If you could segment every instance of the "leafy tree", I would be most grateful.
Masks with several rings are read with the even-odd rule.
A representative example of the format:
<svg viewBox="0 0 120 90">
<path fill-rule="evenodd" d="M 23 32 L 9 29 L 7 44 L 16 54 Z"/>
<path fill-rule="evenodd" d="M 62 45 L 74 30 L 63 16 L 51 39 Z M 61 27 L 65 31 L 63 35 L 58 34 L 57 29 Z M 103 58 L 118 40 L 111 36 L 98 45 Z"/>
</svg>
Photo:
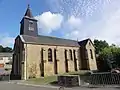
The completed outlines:
<svg viewBox="0 0 120 90">
<path fill-rule="evenodd" d="M 102 50 L 99 55 L 99 59 L 98 57 L 99 64 L 97 65 L 101 64 L 100 68 L 101 66 L 102 68 L 101 67 L 102 71 L 106 70 L 104 71 L 109 70 L 113 68 L 117 68 L 120 67 L 120 59 L 119 61 L 120 57 L 120 48 L 116 46 L 112 46 L 114 45 L 107 47 Z"/>
<path fill-rule="evenodd" d="M 96 50 L 96 54 L 99 54 L 104 48 L 109 47 L 109 44 L 104 40 L 105 41 L 95 39 L 94 41 L 94 45 Z"/>
<path fill-rule="evenodd" d="M 3 47 L 1 44 L 0 47 L 0 52 L 12 52 L 12 48 L 8 47 Z"/>
<path fill-rule="evenodd" d="M 3 50 L 3 46 L 1 44 L 0 46 L 0 52 L 4 51 Z"/>
<path fill-rule="evenodd" d="M 12 52 L 12 48 L 8 47 L 4 47 L 6 48 L 3 48 L 3 52 Z"/>
<path fill-rule="evenodd" d="M 110 45 L 104 40 L 105 41 L 95 39 L 94 41 L 94 45 L 96 50 L 97 57 L 97 61 L 98 69 L 102 71 L 107 71 L 113 69 L 111 68 L 115 68 L 120 67 L 120 59 L 119 61 L 120 57 L 120 47 L 119 47 L 114 44 Z"/>
</svg>

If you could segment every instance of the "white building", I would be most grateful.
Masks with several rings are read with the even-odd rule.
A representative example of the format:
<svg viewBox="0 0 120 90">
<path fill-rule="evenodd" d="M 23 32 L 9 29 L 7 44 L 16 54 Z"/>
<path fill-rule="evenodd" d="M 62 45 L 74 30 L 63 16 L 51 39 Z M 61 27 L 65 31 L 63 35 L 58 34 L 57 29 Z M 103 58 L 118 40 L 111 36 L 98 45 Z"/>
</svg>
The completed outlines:
<svg viewBox="0 0 120 90">
<path fill-rule="evenodd" d="M 3 69 L 7 71 L 11 71 L 12 65 L 12 53 L 0 53 L 0 69 Z"/>
</svg>

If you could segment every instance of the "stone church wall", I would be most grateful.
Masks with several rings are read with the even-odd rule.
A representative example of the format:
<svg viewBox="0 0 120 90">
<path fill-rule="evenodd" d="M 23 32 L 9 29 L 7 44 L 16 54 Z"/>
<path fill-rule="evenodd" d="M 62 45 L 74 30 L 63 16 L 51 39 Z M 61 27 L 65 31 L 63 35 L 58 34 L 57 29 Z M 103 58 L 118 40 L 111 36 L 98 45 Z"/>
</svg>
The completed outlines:
<svg viewBox="0 0 120 90">
<path fill-rule="evenodd" d="M 95 49 L 90 41 L 89 40 L 86 46 L 86 48 L 88 52 L 88 61 L 89 59 L 88 63 L 90 70 L 97 70 L 96 58 L 95 53 Z M 92 57 L 91 59 L 91 55 L 90 50 L 92 50 L 93 59 Z"/>
<path fill-rule="evenodd" d="M 77 52 L 79 49 L 79 47 L 73 47 L 57 46 L 53 46 L 43 45 L 27 44 L 26 48 L 25 46 L 26 50 L 26 54 L 27 60 L 26 58 L 27 67 L 26 65 L 27 69 L 27 75 L 28 79 L 31 75 L 35 75 L 35 77 L 39 78 L 41 75 L 40 69 L 41 57 L 41 49 L 44 49 L 43 53 L 44 67 L 44 76 L 48 76 L 56 74 L 54 72 L 55 67 L 54 69 L 54 49 L 58 50 L 56 51 L 57 65 L 57 70 L 58 74 L 61 74 L 66 72 L 65 69 L 65 58 L 64 51 L 65 49 L 69 51 L 71 49 L 73 51 L 73 48 L 76 52 L 77 62 L 77 68 L 79 71 L 79 60 L 78 62 L 79 58 L 78 59 L 79 55 Z M 70 60 L 69 52 L 67 52 L 68 65 L 68 69 L 70 72 L 75 71 L 74 66 L 74 60 Z M 52 62 L 48 62 L 48 49 L 51 48 L 52 50 L 52 60 L 53 58 Z M 73 57 L 73 52 L 72 54 Z"/>
</svg>

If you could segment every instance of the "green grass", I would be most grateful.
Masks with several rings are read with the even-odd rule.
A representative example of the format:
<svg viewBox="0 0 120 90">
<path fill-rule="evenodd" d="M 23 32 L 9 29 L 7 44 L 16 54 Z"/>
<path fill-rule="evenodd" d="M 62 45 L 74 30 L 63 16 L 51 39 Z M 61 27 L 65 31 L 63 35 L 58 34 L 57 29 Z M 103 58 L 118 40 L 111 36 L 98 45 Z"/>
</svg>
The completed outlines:
<svg viewBox="0 0 120 90">
<path fill-rule="evenodd" d="M 37 84 L 45 85 L 48 84 L 55 84 L 55 83 L 57 80 L 57 75 L 55 76 L 49 76 L 42 78 L 44 77 L 40 78 L 35 78 L 27 80 L 28 83 Z M 61 74 L 59 75 L 83 75 L 88 71 L 81 71 L 77 72 L 72 72 Z"/>
<path fill-rule="evenodd" d="M 83 75 L 87 72 L 89 71 L 85 70 L 87 71 L 83 70 L 84 71 L 80 70 L 82 71 L 71 72 L 63 74 L 64 75 Z"/>
</svg>

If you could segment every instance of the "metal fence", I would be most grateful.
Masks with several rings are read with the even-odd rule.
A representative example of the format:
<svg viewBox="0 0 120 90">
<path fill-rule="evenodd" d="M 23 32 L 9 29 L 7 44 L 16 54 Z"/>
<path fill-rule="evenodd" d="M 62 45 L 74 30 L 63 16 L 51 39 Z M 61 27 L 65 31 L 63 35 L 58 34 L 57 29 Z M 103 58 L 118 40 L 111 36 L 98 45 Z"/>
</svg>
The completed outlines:
<svg viewBox="0 0 120 90">
<path fill-rule="evenodd" d="M 94 85 L 120 85 L 120 73 L 94 73 L 90 75 L 89 78 L 89 84 Z"/>
<path fill-rule="evenodd" d="M 10 75 L 0 75 L 0 81 L 9 81 L 10 79 Z"/>
<path fill-rule="evenodd" d="M 111 87 L 111 85 L 120 86 L 120 73 L 115 73 L 106 72 L 102 73 L 89 73 L 85 75 L 79 76 L 80 75 L 74 76 L 75 75 L 63 76 L 59 76 L 58 79 L 58 84 L 61 86 L 66 86 L 64 87 L 69 86 L 106 86 L 110 85 Z"/>
</svg>

